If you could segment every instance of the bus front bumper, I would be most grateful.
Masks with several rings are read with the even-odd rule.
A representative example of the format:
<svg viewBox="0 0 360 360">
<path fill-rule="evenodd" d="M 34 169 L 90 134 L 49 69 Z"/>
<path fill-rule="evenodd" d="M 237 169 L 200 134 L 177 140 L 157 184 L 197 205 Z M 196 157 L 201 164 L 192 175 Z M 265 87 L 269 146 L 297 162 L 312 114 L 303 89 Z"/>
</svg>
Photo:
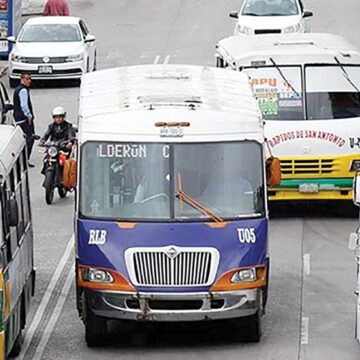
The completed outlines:
<svg viewBox="0 0 360 360">
<path fill-rule="evenodd" d="M 268 197 L 270 201 L 283 200 L 352 200 L 352 186 L 353 178 L 329 179 L 317 179 L 283 179 L 280 186 L 274 187 L 268 189 Z"/>
<path fill-rule="evenodd" d="M 260 309 L 261 303 L 262 292 L 260 288 L 246 290 L 223 292 L 176 293 L 138 293 L 103 291 L 85 289 L 85 294 L 87 301 L 92 311 L 95 315 L 111 319 L 118 319 L 142 321 L 176 322 L 227 319 L 250 316 L 256 313 Z"/>
</svg>

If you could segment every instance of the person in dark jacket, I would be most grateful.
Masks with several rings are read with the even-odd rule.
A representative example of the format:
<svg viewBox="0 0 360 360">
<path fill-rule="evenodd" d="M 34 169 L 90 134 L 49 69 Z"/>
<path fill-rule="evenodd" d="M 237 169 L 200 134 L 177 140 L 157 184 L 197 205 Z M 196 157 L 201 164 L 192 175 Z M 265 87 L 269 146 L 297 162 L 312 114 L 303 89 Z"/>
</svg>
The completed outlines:
<svg viewBox="0 0 360 360">
<path fill-rule="evenodd" d="M 14 113 L 13 112 L 15 123 L 16 125 L 21 127 L 26 137 L 26 144 L 27 146 L 28 160 L 30 157 L 34 141 L 33 136 L 35 132 L 34 125 L 34 114 L 30 96 L 31 74 L 29 73 L 22 73 L 20 83 L 18 87 L 15 90 L 13 95 Z M 29 167 L 34 167 L 33 164 L 28 163 Z"/>
<path fill-rule="evenodd" d="M 46 132 L 39 142 L 39 146 L 43 146 L 47 140 L 63 142 L 68 141 L 68 143 L 66 146 L 67 149 L 71 149 L 76 137 L 74 129 L 71 123 L 67 122 L 65 119 L 66 113 L 63 107 L 59 106 L 54 108 L 52 115 L 54 120 L 48 127 Z"/>
</svg>

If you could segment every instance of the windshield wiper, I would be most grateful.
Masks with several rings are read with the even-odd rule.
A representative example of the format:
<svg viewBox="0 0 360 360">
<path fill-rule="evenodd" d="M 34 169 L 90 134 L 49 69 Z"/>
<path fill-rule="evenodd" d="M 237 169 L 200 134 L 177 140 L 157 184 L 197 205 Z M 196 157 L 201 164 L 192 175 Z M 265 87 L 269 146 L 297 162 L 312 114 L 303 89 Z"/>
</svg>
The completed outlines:
<svg viewBox="0 0 360 360">
<path fill-rule="evenodd" d="M 187 194 L 185 193 L 181 190 L 177 190 L 175 196 L 176 194 L 176 197 L 185 202 L 197 210 L 201 212 L 205 215 L 206 215 L 216 222 L 224 222 L 224 220 L 202 205 Z"/>
<path fill-rule="evenodd" d="M 270 57 L 269 59 L 274 66 L 277 70 L 281 76 L 282 78 L 295 94 L 300 98 L 301 98 L 300 95 L 289 82 L 282 72 L 280 68 L 273 59 L 273 58 Z"/>
<path fill-rule="evenodd" d="M 346 71 L 344 67 L 335 55 L 334 58 L 337 64 L 338 64 L 340 68 L 343 72 L 343 74 L 346 79 L 353 87 L 359 94 L 360 92 L 360 91 L 356 85 L 354 84 L 350 78 L 350 77 Z"/>
<path fill-rule="evenodd" d="M 244 13 L 241 15 L 250 16 L 262 16 L 260 14 L 254 13 L 248 12 L 250 13 Z"/>
</svg>

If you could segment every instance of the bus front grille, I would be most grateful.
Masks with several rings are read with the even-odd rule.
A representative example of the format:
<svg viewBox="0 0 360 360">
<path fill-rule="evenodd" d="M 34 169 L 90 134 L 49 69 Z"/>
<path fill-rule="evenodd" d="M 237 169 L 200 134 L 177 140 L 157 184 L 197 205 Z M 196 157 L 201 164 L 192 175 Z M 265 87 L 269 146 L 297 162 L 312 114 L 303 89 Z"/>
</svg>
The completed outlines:
<svg viewBox="0 0 360 360">
<path fill-rule="evenodd" d="M 133 251 L 129 257 L 128 268 L 132 280 L 135 285 L 142 286 L 204 286 L 209 285 L 213 282 L 218 264 L 219 255 L 216 249 L 201 249 L 189 250 L 192 248 L 183 248 L 172 246 L 164 248 Z"/>
<path fill-rule="evenodd" d="M 333 174 L 337 170 L 336 161 L 333 159 L 291 159 L 289 160 L 281 160 L 281 168 L 282 174 L 287 175 L 294 175 L 319 174 L 317 175 L 326 174 Z"/>
</svg>

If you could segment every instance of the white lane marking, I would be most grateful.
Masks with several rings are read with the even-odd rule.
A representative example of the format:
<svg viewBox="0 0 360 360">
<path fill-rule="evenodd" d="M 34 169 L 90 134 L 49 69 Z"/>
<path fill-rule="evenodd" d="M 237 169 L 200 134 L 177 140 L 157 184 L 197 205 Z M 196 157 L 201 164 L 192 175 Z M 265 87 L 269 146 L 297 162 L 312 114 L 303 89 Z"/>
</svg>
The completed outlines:
<svg viewBox="0 0 360 360">
<path fill-rule="evenodd" d="M 67 298 L 74 280 L 74 270 L 72 267 L 69 272 L 60 294 L 57 302 L 52 314 L 46 327 L 42 335 L 42 337 L 32 360 L 40 360 L 54 328 L 61 313 L 64 304 Z"/>
<path fill-rule="evenodd" d="M 309 340 L 309 318 L 307 317 L 303 317 L 301 321 L 302 321 L 301 326 L 301 344 L 304 345 L 308 344 Z"/>
<path fill-rule="evenodd" d="M 158 64 L 160 60 L 161 56 L 162 55 L 157 55 L 155 58 L 154 62 L 152 63 L 154 64 Z"/>
<path fill-rule="evenodd" d="M 171 56 L 172 55 L 166 55 L 164 60 L 163 64 L 168 64 L 170 60 Z"/>
<path fill-rule="evenodd" d="M 41 320 L 58 281 L 69 257 L 74 246 L 74 236 L 72 236 L 68 243 L 65 251 L 56 269 L 44 294 L 40 304 L 28 329 L 25 335 L 25 339 L 23 344 L 21 353 L 18 360 L 23 360 L 26 352 L 31 342 L 37 328 Z"/>
<path fill-rule="evenodd" d="M 311 271 L 310 254 L 307 253 L 303 255 L 303 267 L 304 275 L 309 276 Z"/>
</svg>

